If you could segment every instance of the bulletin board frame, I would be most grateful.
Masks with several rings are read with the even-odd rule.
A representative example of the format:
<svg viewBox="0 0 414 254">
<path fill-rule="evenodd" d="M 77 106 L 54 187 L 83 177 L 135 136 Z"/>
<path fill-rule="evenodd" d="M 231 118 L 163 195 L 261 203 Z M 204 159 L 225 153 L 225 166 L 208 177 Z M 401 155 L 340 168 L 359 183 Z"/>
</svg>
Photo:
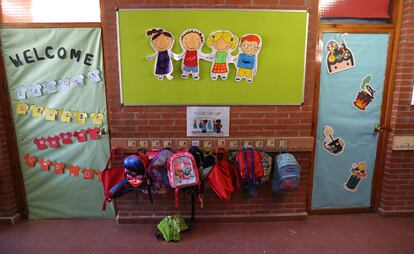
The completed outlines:
<svg viewBox="0 0 414 254">
<path fill-rule="evenodd" d="M 306 68 L 308 25 L 309 13 L 305 10 L 240 10 L 206 9 L 120 9 L 116 12 L 117 22 L 119 73 L 120 99 L 122 106 L 199 105 L 302 105 L 304 100 L 304 88 Z M 227 80 L 211 80 L 209 75 L 211 63 L 200 59 L 200 80 L 195 81 L 190 78 L 186 80 L 181 78 L 181 61 L 173 61 L 173 80 L 158 80 L 154 73 L 154 61 L 148 61 L 145 57 L 155 52 L 150 45 L 150 38 L 144 34 L 148 29 L 161 27 L 172 33 L 175 39 L 172 51 L 177 54 L 182 52 L 179 41 L 181 33 L 186 29 L 193 28 L 201 30 L 206 40 L 210 33 L 217 30 L 229 30 L 239 38 L 244 34 L 257 33 L 262 37 L 263 45 L 258 57 L 259 62 L 257 74 L 251 84 L 245 81 L 235 82 L 235 64 L 229 64 L 229 76 Z M 211 49 L 204 45 L 202 51 L 210 54 Z M 239 49 L 235 49 L 232 54 L 236 54 Z"/>
</svg>

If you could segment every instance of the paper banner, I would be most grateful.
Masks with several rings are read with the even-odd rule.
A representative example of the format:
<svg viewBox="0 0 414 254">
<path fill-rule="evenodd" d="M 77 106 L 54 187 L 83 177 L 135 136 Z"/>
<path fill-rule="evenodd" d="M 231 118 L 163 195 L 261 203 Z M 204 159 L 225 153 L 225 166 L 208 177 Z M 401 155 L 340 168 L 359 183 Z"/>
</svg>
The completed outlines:
<svg viewBox="0 0 414 254">
<path fill-rule="evenodd" d="M 147 56 L 147 60 L 152 60 L 155 58 L 154 70 L 154 74 L 159 80 L 163 80 L 165 76 L 168 80 L 172 80 L 174 78 L 170 75 L 173 71 L 172 58 L 174 57 L 171 51 L 174 44 L 174 39 L 173 34 L 161 28 L 153 28 L 146 32 L 147 36 L 151 36 L 150 41 L 150 46 L 154 49 L 155 53 L 151 55 Z"/>
<path fill-rule="evenodd" d="M 79 143 L 80 142 L 86 142 L 87 138 L 86 134 L 88 134 L 90 139 L 93 140 L 98 140 L 100 136 L 104 133 L 100 128 L 94 127 L 96 128 L 90 128 L 86 130 L 82 129 L 78 131 L 71 132 L 61 133 L 57 135 L 53 135 L 46 138 L 45 137 L 35 138 L 33 142 L 36 146 L 38 150 L 43 150 L 49 148 L 59 148 L 60 146 L 60 142 L 58 141 L 62 141 L 62 144 L 72 144 L 72 137 L 76 137 Z M 48 145 L 45 144 L 48 143 Z"/>
<path fill-rule="evenodd" d="M 217 80 L 219 76 L 222 80 L 226 80 L 228 76 L 229 70 L 228 65 L 232 58 L 231 52 L 237 47 L 238 42 L 238 38 L 229 31 L 222 30 L 218 30 L 211 33 L 208 38 L 207 42 L 207 46 L 211 48 L 213 52 L 205 59 L 212 62 L 212 64 L 210 72 L 210 76 L 212 80 Z"/>
<path fill-rule="evenodd" d="M 52 161 L 47 159 L 41 158 L 38 162 L 40 171 L 50 171 L 56 174 L 65 175 L 65 168 L 71 177 L 78 177 L 80 171 L 83 175 L 83 180 L 92 180 L 96 174 L 97 180 L 101 182 L 102 180 L 101 175 L 103 170 L 97 170 L 90 168 L 83 168 L 79 166 L 70 164 L 66 166 L 63 162 Z M 27 153 L 24 158 L 25 160 L 25 165 L 32 168 L 36 167 L 37 157 L 33 155 Z M 50 166 L 51 168 L 53 170 L 50 170 Z"/>
<path fill-rule="evenodd" d="M 31 105 L 17 101 L 16 106 L 16 114 L 24 116 L 28 113 L 30 109 L 32 117 L 37 118 L 41 118 L 44 111 L 45 115 L 45 120 L 52 121 L 56 121 L 58 114 L 62 123 L 70 123 L 72 120 L 72 116 L 74 116 L 77 123 L 81 124 L 85 124 L 88 117 L 92 118 L 92 123 L 95 125 L 103 125 L 104 114 L 95 112 L 91 113 L 69 111 L 61 109 L 54 109 L 46 107 L 46 108 L 36 105 Z"/>
<path fill-rule="evenodd" d="M 54 94 L 60 92 L 58 91 L 65 92 L 72 86 L 81 87 L 85 85 L 84 74 L 80 74 L 70 78 L 66 78 L 55 81 L 56 80 L 51 80 L 43 81 L 39 83 L 33 83 L 32 85 L 21 87 L 15 89 L 16 97 L 17 100 L 23 100 L 27 99 L 28 95 L 35 97 L 39 97 L 44 96 L 43 89 L 45 89 L 48 94 Z M 88 79 L 93 83 L 98 83 L 102 81 L 99 70 L 91 70 L 86 74 Z"/>
<path fill-rule="evenodd" d="M 235 81 L 238 82 L 245 78 L 248 83 L 252 83 L 254 77 L 257 73 L 258 65 L 258 57 L 260 50 L 262 46 L 262 39 L 259 35 L 255 34 L 246 34 L 241 37 L 239 47 L 239 54 L 233 58 L 232 62 L 236 65 L 236 74 Z"/>
</svg>

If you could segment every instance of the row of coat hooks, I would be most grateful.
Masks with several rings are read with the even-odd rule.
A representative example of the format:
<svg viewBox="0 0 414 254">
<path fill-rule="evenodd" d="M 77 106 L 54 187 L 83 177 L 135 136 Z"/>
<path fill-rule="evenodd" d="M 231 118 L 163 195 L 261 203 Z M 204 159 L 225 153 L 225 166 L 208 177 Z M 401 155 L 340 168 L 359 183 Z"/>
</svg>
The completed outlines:
<svg viewBox="0 0 414 254">
<path fill-rule="evenodd" d="M 280 137 L 276 138 L 270 137 L 266 137 L 262 138 L 135 138 L 111 138 L 111 148 L 120 148 L 125 151 L 131 150 L 135 150 L 138 148 L 144 148 L 148 150 L 158 150 L 167 147 L 174 149 L 186 148 L 192 146 L 198 146 L 207 153 L 212 152 L 218 147 L 221 148 L 238 150 L 246 146 L 250 146 L 270 152 L 277 152 L 282 150 L 287 151 L 312 151 L 314 146 L 314 137 Z"/>
</svg>

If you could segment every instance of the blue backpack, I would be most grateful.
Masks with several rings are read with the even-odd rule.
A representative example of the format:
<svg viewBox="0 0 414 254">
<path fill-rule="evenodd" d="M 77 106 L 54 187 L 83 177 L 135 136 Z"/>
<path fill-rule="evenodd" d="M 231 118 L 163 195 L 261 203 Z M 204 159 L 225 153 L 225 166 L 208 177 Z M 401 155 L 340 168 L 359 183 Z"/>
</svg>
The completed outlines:
<svg viewBox="0 0 414 254">
<path fill-rule="evenodd" d="M 301 168 L 300 165 L 293 155 L 289 153 L 283 153 L 276 156 L 275 161 L 273 174 L 271 183 L 272 185 L 272 191 L 277 193 L 290 192 L 296 191 L 299 187 L 300 183 L 300 172 Z"/>
</svg>

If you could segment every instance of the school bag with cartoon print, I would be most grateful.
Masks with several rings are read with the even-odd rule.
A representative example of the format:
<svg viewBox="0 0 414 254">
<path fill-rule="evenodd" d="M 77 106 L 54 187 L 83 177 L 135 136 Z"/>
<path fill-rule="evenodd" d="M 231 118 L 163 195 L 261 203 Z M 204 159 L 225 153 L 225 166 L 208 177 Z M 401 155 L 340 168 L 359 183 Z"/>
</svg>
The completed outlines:
<svg viewBox="0 0 414 254">
<path fill-rule="evenodd" d="M 247 189 L 250 194 L 254 196 L 257 194 L 257 185 L 262 184 L 263 180 L 264 173 L 262 163 L 263 155 L 258 150 L 251 147 L 243 147 L 237 154 L 237 160 L 242 181 L 244 182 Z"/>
<path fill-rule="evenodd" d="M 168 159 L 168 174 L 170 186 L 175 189 L 175 207 L 178 207 L 178 191 L 183 188 L 190 187 L 197 187 L 200 191 L 200 183 L 197 165 L 193 155 L 189 152 L 177 152 Z M 200 194 L 200 200 L 202 203 L 202 197 Z"/>
<path fill-rule="evenodd" d="M 271 183 L 273 192 L 279 193 L 296 191 L 299 187 L 300 183 L 300 173 L 301 169 L 300 165 L 296 159 L 292 154 L 288 153 L 282 153 L 277 155 L 275 159 L 276 163 L 274 165 L 274 170 Z"/>
<path fill-rule="evenodd" d="M 149 165 L 148 170 L 148 174 L 151 180 L 151 186 L 152 192 L 161 194 L 166 193 L 169 187 L 168 169 L 167 168 L 168 163 L 168 159 L 174 154 L 170 148 L 165 148 L 158 151 L 153 155 L 151 155 L 152 159 Z"/>
<path fill-rule="evenodd" d="M 262 162 L 263 172 L 263 182 L 269 182 L 271 179 L 272 163 L 273 159 L 272 158 L 269 154 L 262 150 L 260 150 L 263 156 Z"/>
</svg>

